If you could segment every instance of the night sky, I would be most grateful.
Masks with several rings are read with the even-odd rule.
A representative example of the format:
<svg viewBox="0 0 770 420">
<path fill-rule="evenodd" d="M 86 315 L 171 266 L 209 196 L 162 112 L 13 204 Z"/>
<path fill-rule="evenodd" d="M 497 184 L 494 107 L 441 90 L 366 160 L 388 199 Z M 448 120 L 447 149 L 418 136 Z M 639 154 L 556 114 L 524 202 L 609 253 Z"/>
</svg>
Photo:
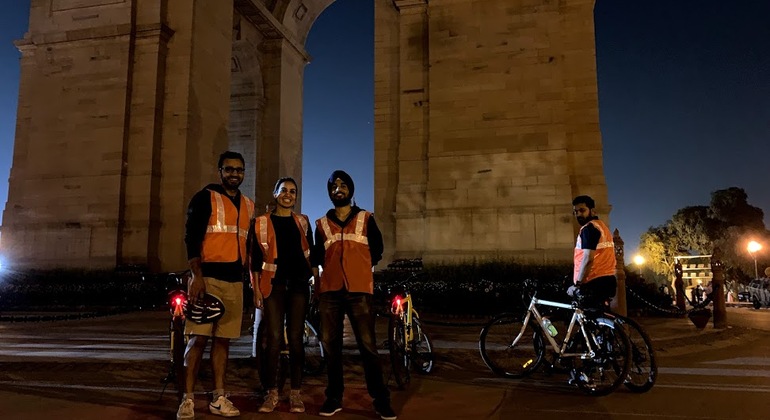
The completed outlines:
<svg viewBox="0 0 770 420">
<path fill-rule="evenodd" d="M 770 0 L 662 0 L 628 1 L 598 0 L 595 8 L 601 132 L 603 136 L 605 174 L 609 190 L 612 228 L 619 228 L 629 256 L 636 250 L 639 236 L 649 227 L 662 224 L 681 206 L 708 204 L 711 191 L 732 186 L 745 188 L 750 203 L 765 210 L 765 224 L 770 223 L 770 48 Z M 325 191 L 325 181 L 333 169 L 341 168 L 351 173 L 356 183 L 357 204 L 373 211 L 373 4 L 366 0 L 338 0 L 319 17 L 307 40 L 307 49 L 313 57 L 305 72 L 303 212 L 315 219 L 331 206 Z M 0 207 L 4 209 L 14 136 L 19 67 L 18 52 L 11 42 L 22 37 L 28 26 L 29 0 L 15 0 L 0 15 L 0 130 Z"/>
</svg>

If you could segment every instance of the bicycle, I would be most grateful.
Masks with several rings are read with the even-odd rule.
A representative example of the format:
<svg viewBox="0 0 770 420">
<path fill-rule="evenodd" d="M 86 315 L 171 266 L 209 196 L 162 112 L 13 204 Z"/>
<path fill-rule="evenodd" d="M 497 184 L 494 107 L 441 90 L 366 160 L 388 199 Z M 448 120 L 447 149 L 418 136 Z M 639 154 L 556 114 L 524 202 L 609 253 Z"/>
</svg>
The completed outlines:
<svg viewBox="0 0 770 420">
<path fill-rule="evenodd" d="M 483 327 L 479 339 L 479 349 L 483 361 L 492 372 L 501 376 L 513 378 L 526 377 L 538 369 L 544 360 L 548 343 L 559 363 L 567 361 L 574 374 L 574 383 L 587 394 L 597 396 L 607 395 L 619 387 L 628 377 L 631 361 L 631 343 L 623 328 L 613 319 L 601 316 L 595 318 L 587 316 L 581 307 L 579 298 L 570 304 L 538 299 L 534 290 L 526 314 L 503 313 L 496 316 Z M 573 313 L 561 347 L 554 338 L 555 331 L 549 331 L 550 323 L 546 323 L 537 305 L 565 309 L 572 309 Z"/>
<path fill-rule="evenodd" d="M 169 371 L 166 377 L 160 381 L 164 384 L 161 393 L 161 399 L 169 383 L 173 383 L 176 386 L 178 402 L 181 402 L 185 387 L 185 376 L 184 357 L 186 346 L 186 338 L 184 334 L 185 322 L 185 318 L 184 309 L 187 302 L 187 296 L 186 292 L 187 284 L 190 274 L 190 270 L 175 272 L 168 273 L 167 278 L 168 302 L 171 315 L 169 330 L 169 352 L 170 362 Z"/>
<path fill-rule="evenodd" d="M 413 271 L 408 278 L 391 288 L 389 292 L 391 306 L 388 327 L 388 344 L 392 369 L 392 374 L 398 387 L 402 388 L 411 381 L 410 368 L 420 373 L 425 374 L 432 372 L 434 365 L 434 357 L 432 345 L 429 337 L 425 332 L 413 303 L 411 295 L 405 283 L 418 277 Z"/>
</svg>

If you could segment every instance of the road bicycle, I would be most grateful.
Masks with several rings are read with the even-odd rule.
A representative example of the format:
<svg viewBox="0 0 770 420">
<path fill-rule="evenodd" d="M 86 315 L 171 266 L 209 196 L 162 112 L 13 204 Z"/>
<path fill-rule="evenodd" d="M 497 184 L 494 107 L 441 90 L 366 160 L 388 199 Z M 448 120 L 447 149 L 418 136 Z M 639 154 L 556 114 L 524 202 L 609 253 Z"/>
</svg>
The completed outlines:
<svg viewBox="0 0 770 420">
<path fill-rule="evenodd" d="M 398 387 L 402 388 L 411 381 L 410 370 L 414 370 L 419 373 L 426 374 L 432 372 L 434 365 L 434 357 L 432 343 L 422 325 L 407 286 L 408 282 L 417 278 L 416 272 L 412 272 L 408 278 L 398 283 L 389 290 L 390 310 L 388 328 L 388 344 L 392 369 L 392 374 Z"/>
<path fill-rule="evenodd" d="M 548 345 L 559 365 L 567 365 L 573 376 L 572 382 L 589 395 L 599 396 L 609 394 L 619 387 L 627 378 L 631 364 L 631 343 L 622 326 L 613 319 L 605 316 L 589 317 L 581 307 L 580 297 L 570 304 L 538 299 L 535 285 L 529 305 L 524 314 L 504 313 L 497 315 L 484 326 L 479 336 L 479 351 L 484 362 L 494 374 L 511 378 L 526 377 L 538 369 L 545 359 Z M 554 338 L 557 334 L 549 319 L 541 315 L 538 306 L 566 309 L 574 311 L 561 346 Z M 531 281 L 524 289 L 531 288 Z"/>
</svg>

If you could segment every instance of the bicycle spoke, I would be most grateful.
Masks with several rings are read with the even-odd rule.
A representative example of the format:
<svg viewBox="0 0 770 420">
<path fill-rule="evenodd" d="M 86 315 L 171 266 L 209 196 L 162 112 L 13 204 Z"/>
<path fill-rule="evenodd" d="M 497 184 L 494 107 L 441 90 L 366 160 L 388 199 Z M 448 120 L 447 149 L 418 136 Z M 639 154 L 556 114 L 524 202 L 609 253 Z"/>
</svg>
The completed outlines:
<svg viewBox="0 0 770 420">
<path fill-rule="evenodd" d="M 619 325 L 615 324 L 616 328 L 603 324 L 589 321 L 586 325 L 586 329 L 589 333 L 589 339 L 596 338 L 592 346 L 596 354 L 593 358 L 586 359 L 576 358 L 577 385 L 586 393 L 597 396 L 606 395 L 618 388 L 626 379 L 630 365 L 630 343 L 627 336 Z M 577 342 L 578 351 L 587 351 L 584 337 L 580 336 Z"/>
<path fill-rule="evenodd" d="M 654 352 L 650 338 L 636 322 L 627 318 L 621 318 L 620 322 L 629 338 L 631 345 L 631 365 L 628 376 L 624 384 L 627 388 L 633 392 L 641 393 L 649 390 L 654 386 L 657 376 L 657 365 Z"/>
<path fill-rule="evenodd" d="M 543 359 L 545 348 L 542 333 L 531 321 L 523 328 L 522 316 L 510 314 L 503 314 L 491 320 L 482 330 L 479 340 L 479 347 L 482 358 L 487 366 L 497 375 L 516 378 L 528 375 L 538 368 Z M 519 338 L 515 345 L 513 344 L 518 335 Z"/>
<path fill-rule="evenodd" d="M 415 316 L 412 321 L 412 327 L 414 331 L 412 346 L 412 364 L 416 371 L 420 373 L 429 373 L 432 371 L 434 364 L 434 356 L 432 348 L 432 344 L 429 337 L 425 332 L 419 320 Z"/>
</svg>

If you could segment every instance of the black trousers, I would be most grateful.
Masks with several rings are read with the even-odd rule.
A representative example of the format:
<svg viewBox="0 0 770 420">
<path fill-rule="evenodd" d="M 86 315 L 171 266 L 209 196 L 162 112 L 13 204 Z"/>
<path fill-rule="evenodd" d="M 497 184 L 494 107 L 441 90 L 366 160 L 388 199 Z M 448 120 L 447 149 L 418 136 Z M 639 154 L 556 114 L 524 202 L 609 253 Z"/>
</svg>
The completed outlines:
<svg viewBox="0 0 770 420">
<path fill-rule="evenodd" d="M 325 393 L 327 398 L 336 400 L 341 402 L 344 390 L 342 353 L 343 345 L 343 327 L 344 315 L 347 314 L 362 358 L 368 394 L 376 401 L 389 403 L 390 397 L 389 391 L 385 385 L 377 348 L 375 333 L 375 315 L 372 308 L 372 295 L 367 293 L 351 293 L 345 290 L 322 293 L 319 298 L 319 307 L 321 322 L 321 334 L 322 342 L 326 351 L 328 383 Z"/>
<path fill-rule="evenodd" d="M 286 331 L 290 362 L 290 371 L 291 389 L 296 390 L 300 389 L 305 355 L 303 339 L 305 318 L 308 306 L 309 296 L 309 290 L 287 290 L 286 286 L 281 284 L 273 285 L 271 294 L 264 300 L 264 320 L 266 327 L 265 332 L 267 340 L 267 356 L 264 388 L 269 389 L 275 388 L 280 366 L 280 353 L 284 344 L 284 318 L 286 323 Z"/>
</svg>

